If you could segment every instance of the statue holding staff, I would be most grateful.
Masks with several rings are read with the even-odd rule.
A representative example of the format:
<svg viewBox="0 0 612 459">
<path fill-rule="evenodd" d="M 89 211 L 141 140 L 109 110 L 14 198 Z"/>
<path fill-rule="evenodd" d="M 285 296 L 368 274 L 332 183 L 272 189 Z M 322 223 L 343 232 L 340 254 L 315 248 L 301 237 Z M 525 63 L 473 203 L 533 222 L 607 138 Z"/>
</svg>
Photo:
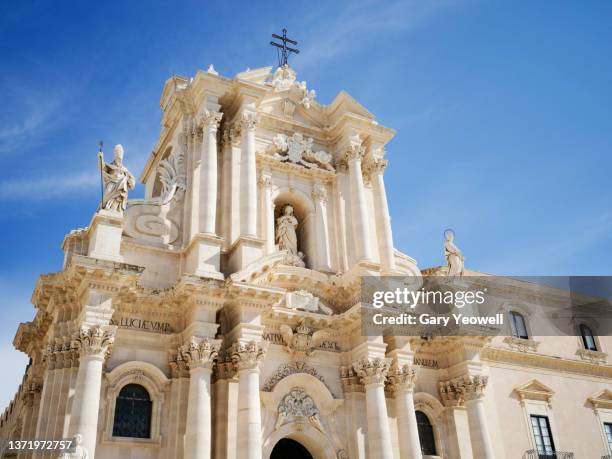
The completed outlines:
<svg viewBox="0 0 612 459">
<path fill-rule="evenodd" d="M 103 191 L 101 209 L 121 212 L 126 209 L 127 203 L 128 191 L 134 188 L 135 184 L 135 178 L 123 164 L 123 157 L 124 151 L 122 145 L 119 144 L 114 147 L 114 160 L 110 163 L 105 163 L 102 151 L 98 151 L 99 166 L 102 175 Z"/>
</svg>

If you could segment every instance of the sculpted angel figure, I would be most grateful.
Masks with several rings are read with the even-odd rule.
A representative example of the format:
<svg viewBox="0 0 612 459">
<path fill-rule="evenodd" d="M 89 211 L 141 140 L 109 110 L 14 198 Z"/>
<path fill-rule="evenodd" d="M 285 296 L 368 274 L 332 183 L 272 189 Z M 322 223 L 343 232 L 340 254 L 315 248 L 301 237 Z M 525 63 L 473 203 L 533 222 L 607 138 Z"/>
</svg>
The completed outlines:
<svg viewBox="0 0 612 459">
<path fill-rule="evenodd" d="M 460 250 L 454 243 L 454 232 L 451 230 L 446 230 L 444 234 L 445 234 L 445 242 L 444 246 L 445 250 L 445 257 L 447 261 L 448 271 L 448 276 L 462 276 L 464 271 L 464 261 L 465 259 Z"/>
<path fill-rule="evenodd" d="M 134 177 L 123 164 L 123 157 L 124 151 L 122 145 L 116 145 L 114 149 L 114 160 L 110 163 L 105 163 L 102 151 L 98 152 L 99 166 L 102 173 L 103 187 L 102 209 L 116 211 L 125 211 L 127 203 L 128 191 L 134 188 L 135 184 Z"/>
<path fill-rule="evenodd" d="M 287 250 L 291 255 L 299 256 L 297 241 L 296 229 L 298 225 L 298 221 L 293 214 L 293 208 L 291 205 L 287 205 L 283 208 L 282 215 L 277 219 L 276 232 L 276 239 L 279 250 Z"/>
</svg>

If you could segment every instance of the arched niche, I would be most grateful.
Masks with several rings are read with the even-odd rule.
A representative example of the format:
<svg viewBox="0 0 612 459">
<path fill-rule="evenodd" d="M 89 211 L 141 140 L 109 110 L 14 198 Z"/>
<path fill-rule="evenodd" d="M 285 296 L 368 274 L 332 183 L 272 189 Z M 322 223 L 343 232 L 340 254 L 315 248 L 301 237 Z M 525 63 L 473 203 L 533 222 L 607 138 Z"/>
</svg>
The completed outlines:
<svg viewBox="0 0 612 459">
<path fill-rule="evenodd" d="M 106 393 L 104 410 L 105 414 L 105 422 L 103 435 L 104 441 L 115 441 L 135 443 L 150 443 L 159 444 L 161 440 L 161 416 L 165 395 L 165 391 L 169 381 L 165 374 L 157 367 L 147 362 L 141 361 L 130 361 L 119 365 L 106 375 Z M 115 414 L 116 401 L 121 389 L 129 384 L 137 384 L 143 386 L 148 392 L 152 402 L 152 409 L 150 439 L 128 439 L 112 437 Z"/>
<path fill-rule="evenodd" d="M 313 259 L 316 255 L 316 242 L 314 212 L 314 205 L 310 196 L 297 189 L 279 188 L 273 191 L 272 198 L 274 206 L 274 212 L 275 244 L 276 242 L 276 224 L 277 220 L 281 215 L 286 205 L 291 205 L 294 211 L 294 215 L 298 221 L 298 226 L 296 231 L 298 242 L 298 250 L 304 254 L 304 261 L 307 267 L 312 269 L 315 264 Z"/>
<path fill-rule="evenodd" d="M 311 375 L 304 373 L 296 373 L 288 376 L 279 381 L 271 392 L 262 392 L 261 395 L 264 408 L 264 438 L 263 449 L 265 458 L 269 458 L 273 449 L 277 442 L 284 438 L 292 439 L 302 444 L 315 458 L 330 459 L 337 459 L 339 453 L 344 447 L 335 428 L 335 422 L 329 422 L 336 411 L 343 403 L 343 399 L 335 399 L 325 384 Z M 294 388 L 302 388 L 312 400 L 318 410 L 322 429 L 316 427 L 316 423 L 311 423 L 305 418 L 294 418 L 281 425 L 277 425 L 279 405 L 283 400 Z"/>
</svg>

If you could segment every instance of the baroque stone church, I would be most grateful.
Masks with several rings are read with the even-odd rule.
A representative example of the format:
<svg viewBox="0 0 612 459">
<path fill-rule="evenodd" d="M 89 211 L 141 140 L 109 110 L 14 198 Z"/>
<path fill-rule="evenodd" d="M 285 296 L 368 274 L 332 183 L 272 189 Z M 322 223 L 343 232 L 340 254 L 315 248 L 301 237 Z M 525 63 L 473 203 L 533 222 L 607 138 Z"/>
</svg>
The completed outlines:
<svg viewBox="0 0 612 459">
<path fill-rule="evenodd" d="M 123 164 L 123 149 L 118 145 L 109 164 L 100 153 L 105 195 L 87 228 L 72 230 L 63 240 L 64 266 L 60 271 L 40 276 L 33 293 L 34 320 L 19 325 L 13 345 L 31 357 L 20 388 L 0 420 L 0 437 L 14 439 L 80 438 L 78 449 L 62 456 L 95 459 L 319 458 L 324 459 L 429 459 L 608 458 L 612 441 L 612 368 L 607 361 L 612 339 L 597 335 L 597 323 L 582 323 L 575 337 L 532 337 L 529 318 L 518 303 L 505 305 L 512 324 L 506 337 L 366 337 L 360 332 L 360 277 L 393 275 L 418 277 L 449 268 L 419 269 L 415 260 L 394 247 L 384 179 L 386 145 L 395 135 L 349 94 L 341 91 L 329 105 L 318 104 L 315 95 L 288 65 L 243 71 L 231 79 L 218 74 L 212 66 L 190 78 L 175 76 L 165 82 L 160 102 L 163 115 L 160 136 L 139 178 L 146 190 L 144 199 L 127 199 L 136 180 Z M 58 451 L 5 452 L 3 457 L 48 458 L 60 456 Z M 554 288 L 544 293 L 556 301 Z"/>
</svg>

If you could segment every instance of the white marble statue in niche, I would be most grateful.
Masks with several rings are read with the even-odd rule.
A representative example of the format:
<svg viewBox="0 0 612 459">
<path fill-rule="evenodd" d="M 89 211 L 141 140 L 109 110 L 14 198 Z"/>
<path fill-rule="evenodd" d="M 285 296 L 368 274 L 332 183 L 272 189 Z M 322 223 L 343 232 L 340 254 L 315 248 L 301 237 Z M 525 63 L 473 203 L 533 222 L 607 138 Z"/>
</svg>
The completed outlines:
<svg viewBox="0 0 612 459">
<path fill-rule="evenodd" d="M 444 232 L 445 238 L 445 242 L 444 246 L 445 252 L 445 257 L 447 261 L 448 271 L 448 276 L 462 276 L 464 272 L 464 261 L 465 259 L 460 250 L 454 243 L 454 231 L 449 229 Z"/>
<path fill-rule="evenodd" d="M 103 189 L 103 195 L 101 209 L 121 212 L 125 210 L 127 205 L 128 191 L 134 188 L 135 184 L 135 178 L 123 164 L 123 159 L 124 151 L 122 145 L 116 145 L 114 149 L 114 160 L 110 163 L 105 163 L 102 151 L 98 152 L 99 164 L 102 173 Z"/>
</svg>

